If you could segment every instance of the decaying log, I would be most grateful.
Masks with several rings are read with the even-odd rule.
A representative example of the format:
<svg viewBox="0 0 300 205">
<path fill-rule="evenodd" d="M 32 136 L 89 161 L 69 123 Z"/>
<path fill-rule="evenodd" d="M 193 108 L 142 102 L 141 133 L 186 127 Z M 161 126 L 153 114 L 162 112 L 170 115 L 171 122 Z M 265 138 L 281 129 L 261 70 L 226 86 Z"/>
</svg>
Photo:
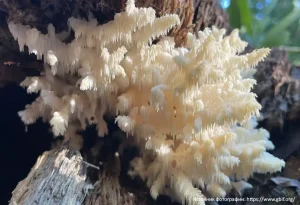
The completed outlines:
<svg viewBox="0 0 300 205">
<path fill-rule="evenodd" d="M 217 1 L 218 0 L 194 0 L 194 9 L 195 7 L 194 14 L 193 23 L 195 24 L 194 31 L 195 32 L 202 30 L 207 27 L 215 26 L 219 28 L 224 28 L 229 29 L 229 20 L 228 16 L 220 6 Z"/>
<path fill-rule="evenodd" d="M 268 129 L 271 133 L 272 140 L 276 148 L 274 155 L 280 158 L 286 159 L 299 148 L 300 144 L 299 132 L 300 133 L 299 125 L 300 115 L 300 68 L 291 65 L 288 61 L 288 52 L 274 48 L 264 62 L 259 63 L 255 77 L 257 84 L 254 88 L 254 92 L 258 95 L 258 100 L 262 106 L 260 119 L 264 127 Z"/>
<path fill-rule="evenodd" d="M 257 81 L 257 85 L 253 88 L 258 97 L 258 101 L 262 104 L 262 108 L 261 112 L 263 120 L 266 120 L 266 125 L 270 130 L 273 127 L 282 127 L 283 125 L 284 116 L 287 111 L 286 90 L 287 90 L 285 85 L 291 80 L 290 75 L 290 66 L 288 62 L 288 57 L 286 52 L 276 49 L 272 49 L 270 54 L 263 62 L 259 63 L 257 67 L 257 71 L 254 77 Z"/>
<path fill-rule="evenodd" d="M 88 195 L 85 201 L 84 205 L 94 205 L 98 204 L 107 205 L 134 205 L 136 204 L 143 205 L 141 202 L 137 203 L 134 194 L 126 191 L 125 189 L 120 186 L 119 182 L 119 178 L 111 177 L 104 174 L 101 174 L 98 181 L 94 184 L 94 188 L 92 192 Z"/>
<path fill-rule="evenodd" d="M 86 189 L 88 186 L 86 182 L 86 166 L 83 164 L 81 154 L 77 151 L 71 149 L 65 146 L 60 147 L 43 153 L 43 155 L 39 157 L 36 163 L 26 178 L 20 182 L 18 184 L 13 193 L 10 203 L 10 205 L 53 205 L 57 204 L 62 205 L 70 205 L 81 204 L 85 198 L 86 194 Z"/>
<path fill-rule="evenodd" d="M 300 106 L 300 79 L 298 74 L 299 72 L 299 68 L 291 66 L 291 65 L 288 61 L 288 56 L 287 52 L 274 48 L 271 52 L 269 56 L 265 60 L 265 61 L 258 64 L 257 71 L 254 77 L 257 81 L 257 85 L 255 86 L 254 91 L 258 95 L 258 100 L 262 106 L 261 114 L 262 112 L 262 119 L 266 121 L 266 126 L 270 129 L 275 127 L 282 128 L 285 121 L 290 120 L 298 120 L 300 115 L 299 116 Z"/>
</svg>

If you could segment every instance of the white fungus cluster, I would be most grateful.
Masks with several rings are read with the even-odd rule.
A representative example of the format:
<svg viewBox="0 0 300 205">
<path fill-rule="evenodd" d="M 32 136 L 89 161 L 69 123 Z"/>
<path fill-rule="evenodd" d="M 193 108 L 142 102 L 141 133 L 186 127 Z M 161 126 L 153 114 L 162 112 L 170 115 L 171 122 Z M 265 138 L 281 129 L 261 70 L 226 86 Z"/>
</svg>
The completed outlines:
<svg viewBox="0 0 300 205">
<path fill-rule="evenodd" d="M 23 111 L 18 112 L 25 124 L 31 124 L 41 117 L 52 125 L 53 132 L 56 136 L 61 135 L 71 142 L 78 142 L 79 136 L 76 131 L 85 129 L 88 124 L 96 124 L 99 136 L 107 135 L 108 129 L 103 115 L 114 116 L 120 129 L 129 135 L 133 135 L 141 149 L 141 156 L 132 161 L 132 170 L 128 173 L 133 176 L 139 175 L 147 184 L 154 199 L 161 194 L 166 194 L 181 202 L 189 204 L 204 204 L 204 197 L 199 187 L 206 190 L 213 196 L 223 197 L 231 187 L 249 177 L 255 172 L 263 173 L 279 171 L 284 166 L 284 162 L 265 151 L 274 148 L 272 143 L 268 140 L 270 134 L 265 130 L 256 128 L 252 117 L 258 114 L 261 107 L 251 90 L 256 80 L 247 77 L 253 72 L 254 66 L 268 54 L 269 49 L 260 49 L 244 55 L 240 55 L 247 44 L 240 39 L 236 30 L 224 38 L 225 30 L 207 29 L 198 33 L 197 37 L 189 32 L 187 47 L 175 47 L 174 38 L 166 36 L 169 30 L 181 23 L 177 15 L 167 15 L 156 19 L 153 8 L 136 8 L 133 0 L 128 0 L 125 11 L 115 15 L 114 20 L 99 26 L 96 19 L 85 20 L 70 18 L 68 24 L 75 33 L 75 39 L 67 44 L 60 40 L 51 24 L 48 28 L 48 34 L 44 35 L 37 30 L 19 24 L 9 23 L 9 29 L 23 51 L 25 46 L 48 66 L 42 76 L 26 78 L 22 83 L 29 93 L 40 92 L 40 96 Z M 159 42 L 152 42 L 159 37 Z"/>
</svg>

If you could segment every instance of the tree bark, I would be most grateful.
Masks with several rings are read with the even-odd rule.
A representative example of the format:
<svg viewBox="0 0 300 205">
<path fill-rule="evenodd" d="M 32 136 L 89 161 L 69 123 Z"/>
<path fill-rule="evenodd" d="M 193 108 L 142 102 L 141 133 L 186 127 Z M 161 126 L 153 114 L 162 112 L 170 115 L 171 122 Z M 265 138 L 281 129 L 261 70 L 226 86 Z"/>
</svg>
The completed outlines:
<svg viewBox="0 0 300 205">
<path fill-rule="evenodd" d="M 217 1 L 218 0 L 194 0 L 194 9 L 195 7 L 194 14 L 193 23 L 195 24 L 194 31 L 194 32 L 198 32 L 199 30 L 203 30 L 204 28 L 209 27 L 215 26 L 219 28 L 222 28 L 229 29 L 229 21 L 228 16 L 222 9 L 219 5 Z"/>
<path fill-rule="evenodd" d="M 300 113 L 300 67 L 292 66 L 288 61 L 288 52 L 274 48 L 264 62 L 259 63 L 255 77 L 257 84 L 254 89 L 254 91 L 258 97 L 258 101 L 262 104 L 261 115 L 262 125 L 270 131 L 273 144 L 274 142 L 276 148 L 274 155 L 285 160 L 294 152 L 299 149 L 300 143 L 299 135 L 300 131 L 299 127 Z"/>
<path fill-rule="evenodd" d="M 43 155 L 39 157 L 36 163 L 26 178 L 19 183 L 13 192 L 13 195 L 10 201 L 9 205 L 70 205 L 81 204 L 85 198 L 87 190 L 85 190 L 88 186 L 86 182 L 86 168 L 82 162 L 82 158 L 79 152 L 71 149 L 65 146 L 60 147 L 43 153 Z"/>
</svg>

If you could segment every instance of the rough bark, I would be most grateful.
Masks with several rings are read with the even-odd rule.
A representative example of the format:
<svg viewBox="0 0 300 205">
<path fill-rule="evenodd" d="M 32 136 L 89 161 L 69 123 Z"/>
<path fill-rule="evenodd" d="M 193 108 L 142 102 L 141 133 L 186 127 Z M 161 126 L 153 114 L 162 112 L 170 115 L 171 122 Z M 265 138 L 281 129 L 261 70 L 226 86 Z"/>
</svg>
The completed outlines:
<svg viewBox="0 0 300 205">
<path fill-rule="evenodd" d="M 258 95 L 258 100 L 262 106 L 261 114 L 262 126 L 268 129 L 271 133 L 272 140 L 276 148 L 274 155 L 285 160 L 294 152 L 300 148 L 300 140 L 299 135 L 300 131 L 299 127 L 300 113 L 300 67 L 292 66 L 288 61 L 288 53 L 284 51 L 274 48 L 265 61 L 259 64 L 257 68 L 257 72 L 255 75 L 255 79 L 257 80 L 257 84 L 254 89 L 254 92 Z"/>
<path fill-rule="evenodd" d="M 229 29 L 229 23 L 227 14 L 226 14 L 218 4 L 217 0 L 194 0 L 194 9 L 195 7 L 193 22 L 195 24 L 194 31 L 195 32 L 202 30 L 207 27 L 215 26 L 219 28 L 224 28 Z"/>
<path fill-rule="evenodd" d="M 300 106 L 300 83 L 299 68 L 291 65 L 288 61 L 288 56 L 287 52 L 274 48 L 264 62 L 260 63 L 257 68 L 257 72 L 254 77 L 257 81 L 257 85 L 255 86 L 254 91 L 258 96 L 258 99 L 262 106 L 262 119 L 266 121 L 266 126 L 270 129 L 276 127 L 283 128 L 284 121 L 291 120 L 298 120 L 300 115 L 299 116 Z"/>
<path fill-rule="evenodd" d="M 38 159 L 36 163 L 26 178 L 19 183 L 13 192 L 13 195 L 9 204 L 12 205 L 57 205 L 70 205 L 81 204 L 85 198 L 87 185 L 86 180 L 86 168 L 82 162 L 82 158 L 79 152 L 68 148 L 69 147 L 62 146 L 62 147 L 45 152 Z"/>
<path fill-rule="evenodd" d="M 92 192 L 88 195 L 85 201 L 84 205 L 94 205 L 98 204 L 107 205 L 120 205 L 118 204 L 127 205 L 132 205 L 136 204 L 136 202 L 134 194 L 127 191 L 119 185 L 119 179 L 114 177 L 106 176 L 105 174 L 101 174 L 98 181 L 94 184 L 94 188 Z M 145 204 L 140 201 L 139 201 L 138 205 L 142 205 Z"/>
<path fill-rule="evenodd" d="M 266 120 L 267 125 L 270 129 L 275 126 L 278 127 L 282 127 L 283 125 L 284 115 L 286 114 L 288 105 L 286 99 L 287 98 L 286 94 L 286 83 L 289 83 L 291 79 L 290 76 L 290 65 L 288 62 L 288 57 L 286 52 L 277 49 L 273 49 L 269 55 L 264 62 L 258 64 L 257 71 L 255 75 L 255 79 L 257 80 L 257 84 L 254 89 L 254 92 L 258 95 L 258 99 L 262 106 L 262 118 Z"/>
</svg>

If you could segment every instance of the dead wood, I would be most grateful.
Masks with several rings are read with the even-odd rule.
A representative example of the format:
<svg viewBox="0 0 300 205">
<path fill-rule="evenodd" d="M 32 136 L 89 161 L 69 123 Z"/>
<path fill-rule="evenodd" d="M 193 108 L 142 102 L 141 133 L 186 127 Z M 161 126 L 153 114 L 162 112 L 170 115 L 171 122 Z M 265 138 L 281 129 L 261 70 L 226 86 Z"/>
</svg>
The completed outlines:
<svg viewBox="0 0 300 205">
<path fill-rule="evenodd" d="M 82 158 L 80 153 L 65 146 L 45 152 L 39 157 L 36 163 L 28 175 L 24 180 L 20 181 L 14 191 L 9 204 L 12 205 L 53 205 L 57 204 L 62 205 L 70 205 L 81 204 L 85 198 L 87 185 L 86 180 L 86 167 L 82 162 Z"/>
</svg>

